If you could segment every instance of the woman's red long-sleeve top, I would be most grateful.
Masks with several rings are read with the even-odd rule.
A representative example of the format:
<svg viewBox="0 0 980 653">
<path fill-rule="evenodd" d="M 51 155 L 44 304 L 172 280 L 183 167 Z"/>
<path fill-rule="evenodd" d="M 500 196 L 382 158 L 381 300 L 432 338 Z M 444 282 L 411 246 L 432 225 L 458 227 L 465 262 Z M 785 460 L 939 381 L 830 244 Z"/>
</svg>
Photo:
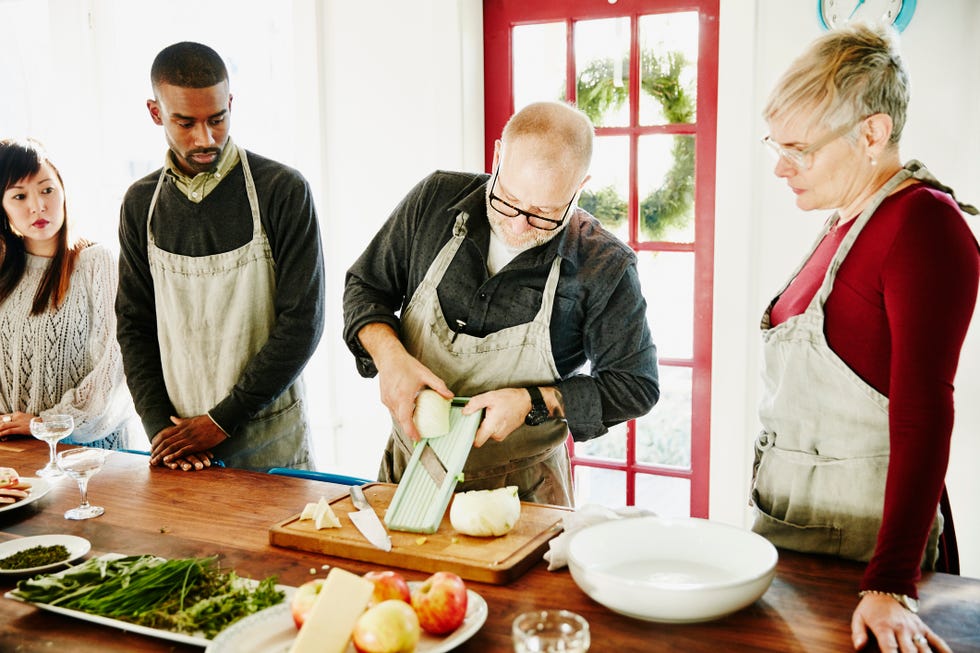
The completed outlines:
<svg viewBox="0 0 980 653">
<path fill-rule="evenodd" d="M 825 333 L 830 347 L 856 374 L 889 399 L 890 454 L 882 518 L 876 548 L 863 577 L 861 588 L 900 593 L 915 597 L 923 552 L 944 486 L 953 422 L 953 383 L 961 349 L 975 306 L 980 275 L 980 255 L 976 240 L 954 201 L 945 193 L 917 183 L 886 198 L 864 228 L 840 268 L 825 307 Z M 771 311 L 772 326 L 804 311 L 820 285 L 833 255 L 853 221 L 826 235 L 797 277 L 783 293 Z"/>
</svg>

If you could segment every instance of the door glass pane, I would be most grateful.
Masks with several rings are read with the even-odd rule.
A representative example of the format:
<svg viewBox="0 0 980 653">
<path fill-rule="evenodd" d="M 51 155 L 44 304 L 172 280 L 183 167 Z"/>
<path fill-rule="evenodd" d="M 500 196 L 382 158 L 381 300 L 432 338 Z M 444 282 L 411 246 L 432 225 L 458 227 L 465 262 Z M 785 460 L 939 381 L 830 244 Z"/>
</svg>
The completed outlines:
<svg viewBox="0 0 980 653">
<path fill-rule="evenodd" d="M 627 17 L 575 22 L 574 31 L 577 106 L 589 115 L 596 127 L 623 126 L 629 125 L 629 80 L 630 22 Z"/>
<path fill-rule="evenodd" d="M 639 240 L 646 241 L 694 242 L 694 188 L 695 138 L 691 135 L 656 134 L 641 136 L 638 140 L 638 188 L 640 224 Z"/>
<path fill-rule="evenodd" d="M 612 507 L 621 507 L 626 505 L 626 472 L 605 469 L 576 466 L 574 473 L 574 497 L 576 505 L 597 504 Z"/>
<path fill-rule="evenodd" d="M 566 54 L 566 29 L 564 21 L 540 24 L 515 26 L 513 30 L 513 97 L 515 112 L 532 102 L 561 100 L 565 98 Z"/>
<path fill-rule="evenodd" d="M 591 178 L 580 196 L 578 205 L 588 211 L 602 222 L 603 226 L 626 242 L 628 241 L 628 218 L 627 209 L 629 165 L 629 139 L 625 136 L 596 136 L 594 143 L 592 164 L 590 170 Z"/>
<path fill-rule="evenodd" d="M 636 462 L 689 469 L 691 464 L 691 418 L 692 396 L 692 372 L 690 368 L 660 365 L 659 376 L 661 394 L 658 402 L 650 413 L 636 420 Z"/>
<path fill-rule="evenodd" d="M 641 88 L 639 113 L 641 125 L 672 123 L 691 123 L 695 121 L 698 47 L 698 12 L 693 12 L 641 16 L 639 23 L 641 62 Z"/>
<path fill-rule="evenodd" d="M 662 476 L 640 473 L 636 477 L 635 505 L 656 512 L 659 516 L 681 518 L 690 516 L 690 483 L 689 479 Z"/>
<path fill-rule="evenodd" d="M 693 354 L 693 307 L 694 255 L 689 252 L 660 252 L 640 251 L 638 255 L 638 269 L 643 295 L 648 302 L 647 315 L 659 357 L 689 359 Z"/>
<path fill-rule="evenodd" d="M 575 444 L 575 457 L 584 457 L 608 459 L 623 462 L 626 456 L 626 443 L 627 431 L 625 423 L 610 427 L 608 434 L 583 442 Z"/>
</svg>

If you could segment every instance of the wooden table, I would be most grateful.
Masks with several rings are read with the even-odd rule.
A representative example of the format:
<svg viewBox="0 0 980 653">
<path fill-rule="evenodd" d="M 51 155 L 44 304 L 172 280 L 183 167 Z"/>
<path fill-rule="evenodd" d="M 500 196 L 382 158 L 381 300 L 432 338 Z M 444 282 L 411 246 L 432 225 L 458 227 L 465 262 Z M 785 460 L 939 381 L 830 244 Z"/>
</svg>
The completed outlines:
<svg viewBox="0 0 980 653">
<path fill-rule="evenodd" d="M 223 564 L 250 578 L 277 575 L 280 583 L 297 586 L 309 579 L 312 568 L 322 575 L 322 564 L 338 565 L 360 574 L 378 566 L 269 546 L 267 528 L 323 495 L 330 499 L 348 491 L 342 486 L 286 477 L 217 468 L 191 474 L 149 467 L 145 455 L 115 454 L 90 484 L 90 501 L 107 508 L 103 517 L 79 522 L 63 519 L 63 511 L 78 504 L 78 488 L 71 479 L 55 480 L 50 494 L 28 506 L 0 513 L 0 541 L 38 534 L 61 533 L 83 536 L 92 542 L 92 555 L 113 552 L 180 557 L 221 555 Z M 467 584 L 487 600 L 490 615 L 481 630 L 457 650 L 463 652 L 511 651 L 510 626 L 514 617 L 525 610 L 561 607 L 582 614 L 591 625 L 594 652 L 670 651 L 850 651 L 849 622 L 862 565 L 828 558 L 781 551 L 776 578 L 767 593 L 751 607 L 717 621 L 686 625 L 649 623 L 617 615 L 589 599 L 575 584 L 567 570 L 549 573 L 543 561 L 510 585 Z M 0 597 L 0 651 L 93 653 L 111 651 L 202 651 L 197 647 L 131 634 L 44 611 Z M 980 580 L 935 573 L 926 574 L 920 586 L 922 616 L 957 652 L 980 651 Z M 23 476 L 30 476 L 46 461 L 47 445 L 26 439 L 0 442 L 0 466 L 15 467 Z M 15 580 L 2 576 L 0 594 L 12 588 Z M 427 574 L 404 570 L 408 580 L 422 580 Z"/>
</svg>

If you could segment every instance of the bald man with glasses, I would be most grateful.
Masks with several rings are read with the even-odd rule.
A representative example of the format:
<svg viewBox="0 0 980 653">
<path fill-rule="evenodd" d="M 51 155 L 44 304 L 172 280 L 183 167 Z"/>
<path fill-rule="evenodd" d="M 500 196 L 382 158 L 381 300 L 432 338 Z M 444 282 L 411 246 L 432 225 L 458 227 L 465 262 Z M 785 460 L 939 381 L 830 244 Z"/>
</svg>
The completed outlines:
<svg viewBox="0 0 980 653">
<path fill-rule="evenodd" d="M 528 105 L 510 119 L 495 144 L 492 175 L 438 171 L 419 182 L 400 203 L 348 273 L 344 296 L 345 338 L 362 377 L 378 375 L 382 401 L 392 414 L 393 428 L 379 469 L 379 480 L 398 483 L 420 436 L 413 421 L 415 396 L 427 386 L 445 397 L 472 396 L 463 413 L 485 412 L 457 490 L 490 489 L 516 484 L 522 500 L 573 506 L 570 466 L 565 444 L 569 431 L 577 442 L 604 435 L 611 426 L 648 413 L 659 398 L 657 361 L 637 272 L 635 253 L 574 203 L 588 180 L 594 129 L 586 115 L 564 103 L 545 102 Z"/>
</svg>

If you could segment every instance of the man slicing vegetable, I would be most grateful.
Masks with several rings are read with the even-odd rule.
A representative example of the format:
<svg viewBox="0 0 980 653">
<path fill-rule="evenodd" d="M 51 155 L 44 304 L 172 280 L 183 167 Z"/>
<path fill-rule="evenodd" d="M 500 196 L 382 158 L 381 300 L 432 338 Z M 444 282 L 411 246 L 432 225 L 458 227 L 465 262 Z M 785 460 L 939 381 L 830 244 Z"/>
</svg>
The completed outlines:
<svg viewBox="0 0 980 653">
<path fill-rule="evenodd" d="M 610 426 L 647 413 L 659 398 L 656 352 L 646 320 L 646 302 L 641 294 L 634 253 L 575 203 L 588 179 L 594 128 L 584 114 L 564 103 L 544 102 L 530 105 L 510 118 L 494 148 L 493 175 L 438 171 L 425 178 L 405 197 L 348 273 L 344 297 L 345 339 L 363 376 L 378 375 L 382 400 L 393 416 L 393 429 L 379 470 L 379 480 L 398 483 L 420 434 L 413 422 L 414 397 L 426 386 L 446 397 L 472 396 L 463 413 L 485 412 L 457 490 L 489 489 L 517 485 L 522 500 L 571 506 L 570 464 L 564 444 L 569 431 L 578 442 L 605 434 Z"/>
</svg>

